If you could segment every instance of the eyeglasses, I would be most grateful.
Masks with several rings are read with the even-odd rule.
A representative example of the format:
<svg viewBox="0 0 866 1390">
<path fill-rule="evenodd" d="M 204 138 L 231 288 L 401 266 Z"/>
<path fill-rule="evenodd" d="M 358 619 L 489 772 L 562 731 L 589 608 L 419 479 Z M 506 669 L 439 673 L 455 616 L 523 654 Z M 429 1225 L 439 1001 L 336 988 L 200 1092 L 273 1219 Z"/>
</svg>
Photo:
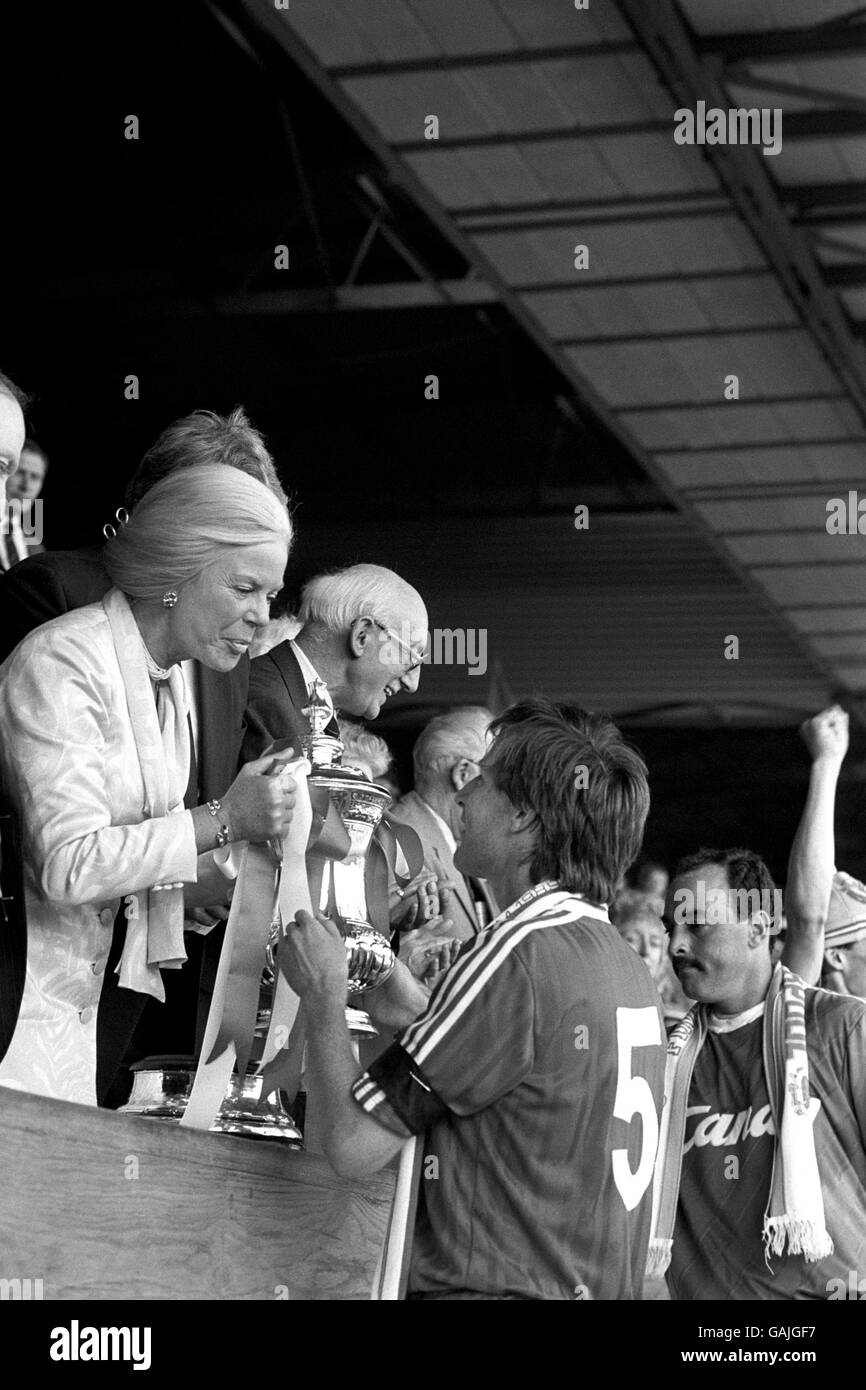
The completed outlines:
<svg viewBox="0 0 866 1390">
<path fill-rule="evenodd" d="M 410 673 L 423 663 L 426 647 L 419 652 L 413 651 L 412 647 L 401 638 L 392 630 L 383 624 L 372 615 L 360 615 L 373 622 L 377 627 L 409 653 L 410 663 L 406 670 L 406 674 Z"/>
</svg>

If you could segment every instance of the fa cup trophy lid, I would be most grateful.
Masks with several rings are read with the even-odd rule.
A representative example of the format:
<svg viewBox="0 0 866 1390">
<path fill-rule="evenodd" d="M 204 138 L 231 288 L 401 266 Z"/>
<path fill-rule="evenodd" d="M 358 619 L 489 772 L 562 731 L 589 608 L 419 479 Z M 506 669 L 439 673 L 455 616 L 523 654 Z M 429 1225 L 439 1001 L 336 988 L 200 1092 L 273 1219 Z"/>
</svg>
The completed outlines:
<svg viewBox="0 0 866 1390">
<path fill-rule="evenodd" d="M 309 760 L 315 772 L 338 765 L 343 751 L 343 746 L 339 739 L 325 733 L 325 728 L 334 716 L 332 706 L 327 698 L 326 686 L 319 678 L 310 684 L 310 704 L 301 711 L 308 718 L 310 725 L 310 734 L 302 742 L 303 753 Z"/>
<path fill-rule="evenodd" d="M 331 785 L 334 780 L 363 783 L 372 786 L 368 777 L 360 768 L 342 764 L 344 746 L 341 740 L 325 732 L 326 727 L 336 716 L 327 695 L 327 686 L 318 678 L 309 684 L 310 702 L 302 711 L 310 722 L 310 734 L 302 740 L 302 751 L 312 765 L 312 781 L 321 784 L 326 781 Z M 381 792 L 390 801 L 390 794 L 382 787 Z"/>
</svg>

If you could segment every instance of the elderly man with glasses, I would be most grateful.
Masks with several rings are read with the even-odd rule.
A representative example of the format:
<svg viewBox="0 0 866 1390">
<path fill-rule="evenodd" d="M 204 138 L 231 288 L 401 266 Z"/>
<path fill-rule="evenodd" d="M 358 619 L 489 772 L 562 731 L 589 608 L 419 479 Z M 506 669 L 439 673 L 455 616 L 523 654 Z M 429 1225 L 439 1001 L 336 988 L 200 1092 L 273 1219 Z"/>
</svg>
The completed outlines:
<svg viewBox="0 0 866 1390">
<path fill-rule="evenodd" d="M 419 593 L 392 571 L 372 564 L 358 564 L 331 574 L 316 576 L 303 588 L 298 618 L 302 625 L 293 640 L 282 642 L 252 662 L 243 761 L 258 758 L 266 746 L 278 740 L 295 740 L 300 752 L 300 742 L 309 732 L 309 721 L 303 710 L 309 706 L 311 684 L 318 679 L 325 685 L 331 708 L 355 717 L 376 718 L 387 699 L 402 690 L 417 691 L 428 634 L 427 612 Z M 329 732 L 337 733 L 336 722 Z"/>
</svg>

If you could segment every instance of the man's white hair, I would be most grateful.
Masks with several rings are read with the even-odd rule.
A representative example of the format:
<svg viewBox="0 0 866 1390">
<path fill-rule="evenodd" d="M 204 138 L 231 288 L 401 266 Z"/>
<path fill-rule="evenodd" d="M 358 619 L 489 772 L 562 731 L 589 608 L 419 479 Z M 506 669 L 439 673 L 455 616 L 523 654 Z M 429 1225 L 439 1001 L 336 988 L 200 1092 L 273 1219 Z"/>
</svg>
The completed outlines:
<svg viewBox="0 0 866 1390">
<path fill-rule="evenodd" d="M 372 564 L 357 564 L 332 573 L 315 576 L 303 588 L 297 616 L 301 624 L 318 623 L 335 633 L 345 633 L 357 617 L 373 617 L 389 626 L 404 621 L 415 606 L 424 609 L 423 601 L 417 591 L 392 570 Z"/>
<path fill-rule="evenodd" d="M 480 706 L 464 706 L 455 708 L 430 720 L 418 737 L 413 748 L 413 763 L 415 784 L 423 786 L 429 784 L 448 772 L 462 757 L 478 763 L 487 749 L 487 728 L 494 717 L 489 710 Z"/>
</svg>

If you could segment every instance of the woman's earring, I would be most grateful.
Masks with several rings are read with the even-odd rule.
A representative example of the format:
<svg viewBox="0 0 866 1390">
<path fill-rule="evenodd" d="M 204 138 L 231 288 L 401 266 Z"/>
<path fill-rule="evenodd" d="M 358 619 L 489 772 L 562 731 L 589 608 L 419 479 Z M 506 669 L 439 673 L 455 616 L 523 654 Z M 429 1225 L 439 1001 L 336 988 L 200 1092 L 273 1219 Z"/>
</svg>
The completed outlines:
<svg viewBox="0 0 866 1390">
<path fill-rule="evenodd" d="M 173 608 L 178 601 L 178 594 L 173 590 L 169 590 L 163 595 L 162 602 L 166 608 Z"/>
</svg>

